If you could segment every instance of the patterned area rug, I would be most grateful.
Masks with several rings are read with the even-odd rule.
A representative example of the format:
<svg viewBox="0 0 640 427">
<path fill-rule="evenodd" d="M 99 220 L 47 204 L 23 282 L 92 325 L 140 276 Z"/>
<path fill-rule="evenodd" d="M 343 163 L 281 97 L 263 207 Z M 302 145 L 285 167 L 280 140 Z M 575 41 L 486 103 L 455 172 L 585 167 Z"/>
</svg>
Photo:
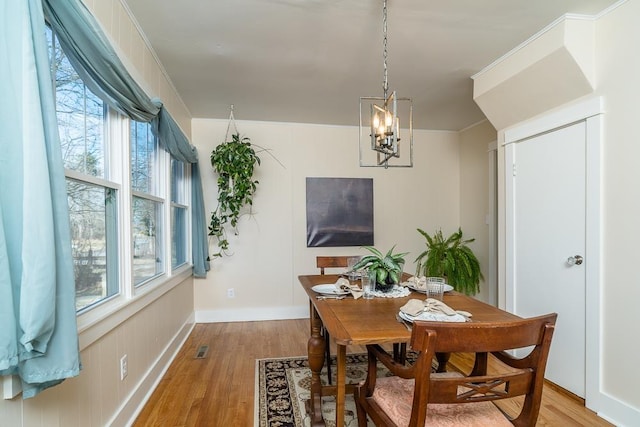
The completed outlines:
<svg viewBox="0 0 640 427">
<path fill-rule="evenodd" d="M 305 411 L 305 401 L 310 398 L 310 389 L 311 375 L 306 356 L 293 358 L 261 359 L 256 360 L 256 412 L 254 418 L 256 427 L 310 427 L 310 420 Z M 365 378 L 367 367 L 367 354 L 347 354 L 346 383 L 357 383 Z M 322 403 L 322 411 L 327 426 L 335 426 L 335 397 L 324 397 Z M 345 421 L 345 427 L 357 427 L 356 407 L 351 394 L 347 394 L 346 400 Z M 320 374 L 323 385 L 327 383 L 325 366 Z M 378 376 L 389 375 L 385 368 L 379 366 Z M 332 384 L 335 384 L 335 356 L 332 365 Z M 409 352 L 408 359 L 413 361 L 414 355 Z"/>
</svg>

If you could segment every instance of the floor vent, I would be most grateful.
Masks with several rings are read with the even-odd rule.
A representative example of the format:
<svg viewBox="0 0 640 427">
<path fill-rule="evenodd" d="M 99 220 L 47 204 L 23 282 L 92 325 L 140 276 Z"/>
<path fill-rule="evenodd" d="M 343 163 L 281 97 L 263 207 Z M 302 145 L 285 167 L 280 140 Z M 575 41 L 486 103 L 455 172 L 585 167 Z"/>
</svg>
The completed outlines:
<svg viewBox="0 0 640 427">
<path fill-rule="evenodd" d="M 198 348 L 198 349 L 195 356 L 196 359 L 202 359 L 206 358 L 209 348 L 209 346 L 207 345 L 203 345 Z"/>
</svg>

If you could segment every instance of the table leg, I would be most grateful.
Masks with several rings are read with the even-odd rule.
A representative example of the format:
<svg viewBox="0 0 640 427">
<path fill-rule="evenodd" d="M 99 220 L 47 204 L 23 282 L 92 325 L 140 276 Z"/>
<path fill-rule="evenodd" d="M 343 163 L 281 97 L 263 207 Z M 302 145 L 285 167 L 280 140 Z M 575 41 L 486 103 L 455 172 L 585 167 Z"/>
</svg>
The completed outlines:
<svg viewBox="0 0 640 427">
<path fill-rule="evenodd" d="M 337 370 L 336 387 L 336 427 L 344 427 L 345 406 L 346 390 L 346 345 L 337 345 L 337 361 L 336 366 Z"/>
<path fill-rule="evenodd" d="M 437 371 L 438 373 L 445 372 L 446 372 L 446 366 L 450 357 L 450 353 L 436 353 L 435 357 L 438 362 L 438 366 Z"/>
<path fill-rule="evenodd" d="M 309 403 L 308 411 L 311 419 L 311 426 L 324 426 L 321 407 L 322 387 L 320 377 L 320 373 L 324 364 L 325 341 L 321 334 L 322 322 L 318 314 L 311 303 L 310 311 L 311 333 L 308 343 L 308 360 L 311 373 L 311 397 Z"/>
<path fill-rule="evenodd" d="M 481 353 L 475 353 L 475 359 L 474 366 L 470 376 L 479 376 L 486 375 L 487 371 L 488 357 L 488 353 L 485 352 Z"/>
</svg>

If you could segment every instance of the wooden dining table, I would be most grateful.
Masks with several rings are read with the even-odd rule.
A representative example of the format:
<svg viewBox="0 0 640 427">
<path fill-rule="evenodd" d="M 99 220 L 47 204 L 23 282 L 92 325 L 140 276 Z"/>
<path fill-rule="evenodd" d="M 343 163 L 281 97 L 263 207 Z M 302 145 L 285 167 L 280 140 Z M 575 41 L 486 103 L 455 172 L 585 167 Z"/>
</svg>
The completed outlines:
<svg viewBox="0 0 640 427">
<path fill-rule="evenodd" d="M 350 345 L 385 344 L 409 343 L 411 334 L 406 325 L 397 320 L 397 314 L 402 306 L 412 298 L 425 299 L 425 295 L 414 291 L 408 296 L 399 298 L 391 298 L 355 299 L 350 296 L 343 299 L 318 299 L 319 294 L 312 290 L 314 285 L 335 283 L 340 277 L 339 275 L 300 275 L 299 280 L 310 300 L 310 337 L 308 343 L 308 359 L 311 372 L 311 396 L 307 406 L 307 411 L 310 416 L 312 426 L 325 426 L 320 405 L 322 396 L 336 395 L 336 427 L 344 427 L 345 402 L 346 392 L 353 392 L 353 385 L 346 384 L 346 348 Z M 445 293 L 443 302 L 456 310 L 463 310 L 472 314 L 472 322 L 494 322 L 511 321 L 519 317 L 473 298 L 454 291 Z M 320 373 L 325 361 L 325 341 L 322 335 L 323 326 L 337 346 L 336 379 L 335 385 L 321 385 Z M 440 355 L 438 362 L 446 362 L 448 355 Z"/>
</svg>

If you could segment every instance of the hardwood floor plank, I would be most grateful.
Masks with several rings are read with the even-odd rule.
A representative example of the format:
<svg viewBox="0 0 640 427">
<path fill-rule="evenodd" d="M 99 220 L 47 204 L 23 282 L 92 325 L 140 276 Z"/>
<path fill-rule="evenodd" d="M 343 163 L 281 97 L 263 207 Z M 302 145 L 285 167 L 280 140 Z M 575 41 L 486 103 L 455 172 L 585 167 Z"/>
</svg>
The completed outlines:
<svg viewBox="0 0 640 427">
<path fill-rule="evenodd" d="M 135 427 L 152 426 L 191 427 L 210 426 L 253 427 L 254 405 L 255 360 L 262 358 L 306 356 L 309 333 L 309 319 L 297 320 L 200 324 L 196 326 L 135 422 Z M 612 426 L 608 422 L 598 417 L 576 400 L 551 387 L 545 386 L 539 420 L 537 427 L 554 426 Z M 450 362 L 464 370 L 471 362 L 470 357 L 463 355 L 453 355 Z M 201 345 L 209 345 L 209 350 L 206 359 L 194 359 L 196 352 Z M 518 409 L 514 402 L 504 409 L 514 413 Z M 348 352 L 362 352 L 366 350 L 361 347 L 350 347 Z M 336 355 L 334 346 L 331 354 Z"/>
</svg>

